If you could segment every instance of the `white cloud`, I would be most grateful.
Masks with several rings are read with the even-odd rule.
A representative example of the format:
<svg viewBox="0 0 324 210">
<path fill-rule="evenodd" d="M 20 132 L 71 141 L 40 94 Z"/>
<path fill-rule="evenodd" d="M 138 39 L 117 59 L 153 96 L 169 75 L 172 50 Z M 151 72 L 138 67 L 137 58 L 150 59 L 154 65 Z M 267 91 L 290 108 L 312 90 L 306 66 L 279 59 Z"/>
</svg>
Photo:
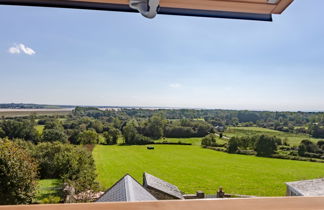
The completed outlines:
<svg viewBox="0 0 324 210">
<path fill-rule="evenodd" d="M 169 87 L 172 88 L 178 88 L 182 87 L 182 85 L 178 83 L 172 83 L 174 84 L 170 84 Z"/>
<path fill-rule="evenodd" d="M 8 51 L 11 54 L 18 54 L 23 53 L 29 55 L 34 55 L 36 53 L 33 49 L 28 47 L 23 44 L 15 44 L 15 45 L 9 48 Z"/>
</svg>

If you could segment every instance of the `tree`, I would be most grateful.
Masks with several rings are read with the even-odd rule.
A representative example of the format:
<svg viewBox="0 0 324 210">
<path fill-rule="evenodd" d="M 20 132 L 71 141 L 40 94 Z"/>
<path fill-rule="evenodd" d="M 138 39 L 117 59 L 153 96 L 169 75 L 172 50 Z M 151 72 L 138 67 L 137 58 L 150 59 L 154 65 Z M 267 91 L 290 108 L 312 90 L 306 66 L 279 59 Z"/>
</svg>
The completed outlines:
<svg viewBox="0 0 324 210">
<path fill-rule="evenodd" d="M 307 149 L 305 145 L 304 144 L 300 144 L 298 147 L 298 155 L 300 156 L 304 156 L 307 151 Z"/>
<path fill-rule="evenodd" d="M 305 147 L 306 152 L 305 150 L 305 152 L 315 153 L 319 151 L 319 150 L 318 146 L 311 141 L 306 139 L 304 141 L 303 139 L 300 143 L 300 145 L 304 145 Z"/>
<path fill-rule="evenodd" d="M 75 188 L 76 192 L 82 192 L 86 190 L 95 189 L 98 187 L 98 183 L 95 181 L 96 177 L 96 170 L 94 160 L 90 152 L 82 147 L 69 144 L 63 144 L 59 142 L 51 143 L 47 142 L 45 143 L 41 143 L 37 145 L 34 153 L 35 158 L 39 161 L 40 174 L 41 178 L 56 178 L 63 179 L 63 182 L 69 183 L 71 185 Z"/>
<path fill-rule="evenodd" d="M 201 142 L 201 145 L 206 146 L 215 146 L 216 144 L 216 140 L 217 138 L 215 134 L 209 134 L 203 138 Z"/>
<path fill-rule="evenodd" d="M 262 135 L 257 138 L 255 145 L 255 151 L 257 152 L 257 156 L 269 157 L 270 156 L 275 153 L 275 152 L 277 148 L 276 141 L 274 137 L 270 137 L 265 135 Z"/>
<path fill-rule="evenodd" d="M 55 129 L 46 129 L 43 131 L 42 140 L 44 142 L 51 142 L 58 141 L 63 143 L 67 143 L 68 142 L 68 138 L 66 134 L 65 134 L 63 130 Z"/>
<path fill-rule="evenodd" d="M 91 130 L 87 130 L 82 132 L 81 132 L 78 137 L 78 143 L 81 144 L 97 144 L 99 141 L 99 135 L 95 132 L 97 131 Z"/>
<path fill-rule="evenodd" d="M 109 131 L 105 131 L 103 134 L 103 135 L 105 139 L 105 143 L 109 145 L 112 145 L 117 144 L 118 138 L 120 134 L 120 131 L 118 129 L 114 128 L 109 128 Z"/>
<path fill-rule="evenodd" d="M 155 114 L 148 120 L 147 125 L 145 128 L 145 133 L 144 135 L 148 136 L 154 139 L 160 139 L 164 134 L 164 128 L 166 124 L 166 121 L 163 115 L 161 114 Z"/>
<path fill-rule="evenodd" d="M 19 138 L 32 141 L 37 142 L 39 138 L 37 130 L 34 127 L 34 122 L 30 120 L 20 120 L 22 121 L 14 120 L 5 120 L 0 124 L 0 128 L 2 129 L 2 136 L 8 137 L 10 139 Z"/>
<path fill-rule="evenodd" d="M 34 160 L 27 151 L 21 148 L 14 143 L 8 140 L 0 140 L 0 205 L 19 204 L 26 204 L 31 203 L 36 191 L 37 183 L 36 184 L 37 174 L 37 165 Z"/>
<path fill-rule="evenodd" d="M 143 144 L 147 144 L 152 142 L 151 139 L 138 133 L 138 132 L 133 121 L 129 121 L 123 129 L 123 134 L 125 141 L 125 143 L 130 145 Z"/>
<path fill-rule="evenodd" d="M 317 144 L 318 148 L 323 150 L 324 148 L 324 141 L 322 140 L 318 141 Z"/>
<path fill-rule="evenodd" d="M 47 120 L 45 123 L 45 125 L 44 130 L 48 129 L 63 130 L 64 130 L 64 128 L 62 124 L 61 124 L 59 120 L 55 119 L 56 120 Z"/>
<path fill-rule="evenodd" d="M 239 144 L 238 139 L 237 137 L 234 137 L 230 138 L 230 139 L 227 146 L 227 152 L 230 153 L 236 153 L 238 149 Z"/>
</svg>

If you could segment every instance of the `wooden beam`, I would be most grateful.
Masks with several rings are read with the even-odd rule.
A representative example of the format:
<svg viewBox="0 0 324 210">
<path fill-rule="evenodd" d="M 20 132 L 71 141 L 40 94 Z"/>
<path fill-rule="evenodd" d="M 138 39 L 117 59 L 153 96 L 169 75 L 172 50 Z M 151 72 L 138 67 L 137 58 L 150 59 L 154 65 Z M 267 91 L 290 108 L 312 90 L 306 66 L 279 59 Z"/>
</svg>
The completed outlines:
<svg viewBox="0 0 324 210">
<path fill-rule="evenodd" d="M 292 0 L 281 0 L 277 5 L 272 12 L 272 14 L 280 14 L 294 1 Z"/>
<path fill-rule="evenodd" d="M 204 209 L 209 210 L 324 210 L 324 197 L 280 197 L 278 198 L 255 198 L 251 199 L 247 198 L 241 199 L 208 200 L 189 200 L 144 202 L 131 202 L 127 203 L 123 202 L 115 203 L 87 203 L 69 204 L 35 205 L 0 206 L 0 210 L 200 210 Z"/>
</svg>

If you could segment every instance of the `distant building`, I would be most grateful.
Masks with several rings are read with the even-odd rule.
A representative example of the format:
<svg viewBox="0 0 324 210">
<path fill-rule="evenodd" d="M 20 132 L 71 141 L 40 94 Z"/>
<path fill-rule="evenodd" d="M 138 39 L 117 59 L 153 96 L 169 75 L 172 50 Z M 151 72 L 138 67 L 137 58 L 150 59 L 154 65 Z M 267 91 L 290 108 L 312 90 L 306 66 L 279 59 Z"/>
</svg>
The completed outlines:
<svg viewBox="0 0 324 210">
<path fill-rule="evenodd" d="M 323 178 L 321 179 L 306 180 L 302 181 L 290 182 L 286 183 L 287 189 L 287 196 L 324 196 L 324 180 Z"/>
<path fill-rule="evenodd" d="M 163 200 L 180 199 L 184 199 L 184 198 L 181 192 L 178 188 L 178 187 L 169 183 L 150 174 L 146 173 L 144 173 L 143 176 L 143 186 L 153 195 L 159 200 Z"/>
<path fill-rule="evenodd" d="M 101 196 L 96 202 L 122 202 L 143 201 L 152 201 L 157 200 L 154 196 L 145 189 L 142 185 L 137 182 L 134 178 L 127 174 L 116 183 Z"/>
</svg>

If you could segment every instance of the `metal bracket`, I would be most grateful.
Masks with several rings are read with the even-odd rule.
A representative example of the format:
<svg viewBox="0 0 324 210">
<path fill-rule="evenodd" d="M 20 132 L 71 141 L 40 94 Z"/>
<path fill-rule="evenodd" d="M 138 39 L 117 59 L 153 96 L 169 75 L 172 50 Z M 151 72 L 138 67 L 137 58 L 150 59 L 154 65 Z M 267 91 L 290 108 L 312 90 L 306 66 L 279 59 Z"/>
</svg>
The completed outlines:
<svg viewBox="0 0 324 210">
<path fill-rule="evenodd" d="M 139 11 L 144 17 L 149 18 L 151 19 L 155 17 L 159 9 L 159 4 L 160 0 L 129 0 L 129 6 L 133 9 L 135 9 Z"/>
</svg>

